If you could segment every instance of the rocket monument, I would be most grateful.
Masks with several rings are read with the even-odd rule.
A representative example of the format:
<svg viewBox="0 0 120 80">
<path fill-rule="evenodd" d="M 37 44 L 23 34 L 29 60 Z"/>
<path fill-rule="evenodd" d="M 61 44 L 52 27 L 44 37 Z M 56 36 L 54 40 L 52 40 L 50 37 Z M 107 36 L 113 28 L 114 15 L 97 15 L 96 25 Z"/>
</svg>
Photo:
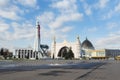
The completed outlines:
<svg viewBox="0 0 120 80">
<path fill-rule="evenodd" d="M 39 22 L 37 22 L 36 27 L 36 32 L 34 46 L 34 52 L 38 54 L 37 55 L 38 59 L 42 58 L 47 57 L 45 52 L 47 52 L 44 50 L 48 50 L 45 48 L 49 46 L 43 45 L 41 43 L 41 39 L 40 30 L 40 26 Z"/>
</svg>

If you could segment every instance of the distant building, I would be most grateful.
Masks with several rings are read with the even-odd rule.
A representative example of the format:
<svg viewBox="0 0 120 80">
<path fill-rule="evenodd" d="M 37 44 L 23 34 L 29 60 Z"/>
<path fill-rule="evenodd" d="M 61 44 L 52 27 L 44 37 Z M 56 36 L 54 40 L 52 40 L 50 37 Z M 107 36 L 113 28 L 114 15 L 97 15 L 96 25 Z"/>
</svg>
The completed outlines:
<svg viewBox="0 0 120 80">
<path fill-rule="evenodd" d="M 91 50 L 95 50 L 95 49 L 92 43 L 86 38 L 87 39 L 83 41 L 81 46 L 83 50 L 89 50 L 87 49 Z"/>
<path fill-rule="evenodd" d="M 91 52 L 92 51 L 96 50 L 95 49 L 92 43 L 86 38 L 87 39 L 83 41 L 81 47 L 82 48 L 81 57 L 92 57 Z"/>
<path fill-rule="evenodd" d="M 105 49 L 106 56 L 113 58 L 117 57 L 115 56 L 120 56 L 120 49 Z"/>
<path fill-rule="evenodd" d="M 84 57 L 91 59 L 105 59 L 114 58 L 118 56 L 120 56 L 120 49 L 103 49 L 99 50 L 85 50 L 85 52 L 83 52 L 87 55 Z"/>
<path fill-rule="evenodd" d="M 15 58 L 26 59 L 24 58 L 29 59 L 36 59 L 36 53 L 34 53 L 32 48 L 26 48 L 28 49 L 23 48 L 25 49 L 15 49 Z"/>
<path fill-rule="evenodd" d="M 120 50 L 118 49 L 107 49 L 95 50 L 95 48 L 91 42 L 92 41 L 90 41 L 86 38 L 87 39 L 83 41 L 81 45 L 81 43 L 79 39 L 79 37 L 76 38 L 78 39 L 74 42 L 69 42 L 65 40 L 64 42 L 60 43 L 56 43 L 56 42 L 55 38 L 53 42 L 52 41 L 51 50 L 51 58 L 64 58 L 63 54 L 64 55 L 68 55 L 67 54 L 69 51 L 71 49 L 73 53 L 74 57 L 74 58 L 79 59 L 79 58 L 94 59 L 102 59 L 115 58 L 116 56 L 120 56 Z"/>
<path fill-rule="evenodd" d="M 85 57 L 91 59 L 89 58 L 96 59 L 102 59 L 115 58 L 115 57 L 120 55 L 120 49 L 107 49 L 95 50 L 95 48 L 91 42 L 86 38 L 86 40 L 84 40 L 81 46 L 82 50 L 82 57 Z"/>
<path fill-rule="evenodd" d="M 84 52 L 88 55 L 84 57 L 87 57 L 85 58 L 92 59 L 104 59 L 108 58 L 106 55 L 106 53 L 104 49 L 100 50 L 87 50 Z"/>
</svg>

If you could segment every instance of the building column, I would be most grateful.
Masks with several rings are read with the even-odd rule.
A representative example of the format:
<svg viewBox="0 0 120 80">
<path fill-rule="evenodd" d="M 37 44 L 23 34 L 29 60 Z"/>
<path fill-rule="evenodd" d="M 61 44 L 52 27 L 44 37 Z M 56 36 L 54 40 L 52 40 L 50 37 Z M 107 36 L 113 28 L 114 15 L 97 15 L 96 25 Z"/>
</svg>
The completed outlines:
<svg viewBox="0 0 120 80">
<path fill-rule="evenodd" d="M 23 59 L 25 59 L 25 50 L 23 50 Z"/>
<path fill-rule="evenodd" d="M 34 56 L 36 60 L 36 52 L 34 52 Z"/>
<path fill-rule="evenodd" d="M 20 50 L 18 50 L 18 58 L 20 58 Z"/>
<path fill-rule="evenodd" d="M 29 55 L 29 60 L 31 58 L 31 54 L 29 49 L 28 51 Z"/>
<path fill-rule="evenodd" d="M 33 55 L 30 49 L 31 57 L 32 59 L 33 57 Z"/>
<path fill-rule="evenodd" d="M 22 58 L 22 50 L 20 50 L 20 58 Z"/>
<path fill-rule="evenodd" d="M 31 49 L 32 58 L 34 58 L 34 54 Z"/>
<path fill-rule="evenodd" d="M 18 50 L 15 50 L 15 58 L 18 58 Z"/>
</svg>

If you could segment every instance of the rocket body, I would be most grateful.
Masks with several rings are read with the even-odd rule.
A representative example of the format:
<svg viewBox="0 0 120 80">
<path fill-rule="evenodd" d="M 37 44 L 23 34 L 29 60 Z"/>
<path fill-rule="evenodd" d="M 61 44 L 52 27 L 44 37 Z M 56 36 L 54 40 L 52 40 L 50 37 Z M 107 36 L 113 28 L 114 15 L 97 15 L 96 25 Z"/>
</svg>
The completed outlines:
<svg viewBox="0 0 120 80">
<path fill-rule="evenodd" d="M 38 32 L 38 51 L 40 51 L 40 27 L 39 22 L 37 26 Z"/>
<path fill-rule="evenodd" d="M 40 40 L 41 42 L 40 37 L 40 26 L 39 21 L 36 26 L 36 31 L 34 32 L 36 32 L 34 45 L 34 51 L 35 51 L 39 52 L 40 50 L 40 43 L 41 45 Z"/>
</svg>

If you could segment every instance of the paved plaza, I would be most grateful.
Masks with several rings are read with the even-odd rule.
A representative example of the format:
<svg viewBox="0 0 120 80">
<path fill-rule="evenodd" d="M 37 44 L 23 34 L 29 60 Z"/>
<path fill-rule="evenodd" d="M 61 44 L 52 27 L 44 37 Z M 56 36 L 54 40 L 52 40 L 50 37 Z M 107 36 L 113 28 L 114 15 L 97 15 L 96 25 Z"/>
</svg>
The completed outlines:
<svg viewBox="0 0 120 80">
<path fill-rule="evenodd" d="M 119 61 L 107 60 L 91 60 L 87 61 L 75 60 L 42 60 L 38 61 L 0 61 L 0 80 L 115 80 L 120 80 L 120 75 L 119 77 L 120 69 L 120 63 Z"/>
</svg>

